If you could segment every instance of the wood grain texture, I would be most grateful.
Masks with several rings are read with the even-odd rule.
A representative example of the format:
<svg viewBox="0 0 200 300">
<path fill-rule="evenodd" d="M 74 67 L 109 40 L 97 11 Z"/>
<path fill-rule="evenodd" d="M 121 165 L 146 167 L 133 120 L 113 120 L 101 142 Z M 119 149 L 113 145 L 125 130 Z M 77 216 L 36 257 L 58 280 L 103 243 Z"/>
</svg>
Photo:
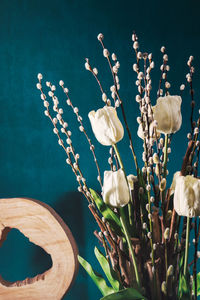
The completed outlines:
<svg viewBox="0 0 200 300">
<path fill-rule="evenodd" d="M 78 252 L 75 241 L 68 227 L 52 208 L 47 205 L 36 200 L 24 198 L 12 198 L 8 199 L 0 199 L 0 244 L 1 246 L 11 228 L 16 228 L 33 243 L 41 247 L 51 256 L 52 262 L 52 267 L 43 273 L 38 275 L 33 278 L 27 278 L 23 281 L 19 281 L 12 283 L 4 280 L 0 276 L 0 299 L 9 300 L 19 299 L 40 300 L 48 299 L 51 300 L 60 300 L 68 290 L 74 281 L 78 268 L 77 256 Z"/>
</svg>

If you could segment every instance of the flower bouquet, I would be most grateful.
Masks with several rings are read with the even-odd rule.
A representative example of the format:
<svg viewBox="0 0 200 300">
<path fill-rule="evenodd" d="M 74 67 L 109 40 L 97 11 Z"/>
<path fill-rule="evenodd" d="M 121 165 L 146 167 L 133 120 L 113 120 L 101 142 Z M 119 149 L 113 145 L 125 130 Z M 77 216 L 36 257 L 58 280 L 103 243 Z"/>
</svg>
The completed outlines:
<svg viewBox="0 0 200 300">
<path fill-rule="evenodd" d="M 137 134 L 143 141 L 143 150 L 142 154 L 143 166 L 139 166 L 124 108 L 124 103 L 120 96 L 120 86 L 118 74 L 120 64 L 115 53 L 111 55 L 104 44 L 103 35 L 99 33 L 98 38 L 113 79 L 113 83 L 110 88 L 111 95 L 110 100 L 99 79 L 97 68 L 91 67 L 90 60 L 86 58 L 85 67 L 94 77 L 100 90 L 104 104 L 102 108 L 90 112 L 88 116 L 95 136 L 98 142 L 105 146 L 110 147 L 109 170 L 104 171 L 103 179 L 93 143 L 87 133 L 78 108 L 74 106 L 70 98 L 68 89 L 62 80 L 59 83 L 65 95 L 67 104 L 72 111 L 76 115 L 80 130 L 87 140 L 96 165 L 101 194 L 90 188 L 79 165 L 79 155 L 75 150 L 68 125 L 63 116 L 63 109 L 59 107 L 59 103 L 56 93 L 56 87 L 50 82 L 46 82 L 48 94 L 53 104 L 51 108 L 42 86 L 42 74 L 38 74 L 38 80 L 37 87 L 40 91 L 45 109 L 45 114 L 50 120 L 53 126 L 53 132 L 57 135 L 59 144 L 64 150 L 67 156 L 66 163 L 70 165 L 78 184 L 78 191 L 82 193 L 88 201 L 88 206 L 100 229 L 94 233 L 100 244 L 99 248 L 95 247 L 94 253 L 102 269 L 103 276 L 95 272 L 90 264 L 82 256 L 78 257 L 80 263 L 87 272 L 101 292 L 104 300 L 153 299 L 196 299 L 200 292 L 200 273 L 197 273 L 197 263 L 199 255 L 198 246 L 200 231 L 199 221 L 200 209 L 200 179 L 198 179 L 199 145 L 199 130 L 200 118 L 193 120 L 195 102 L 194 101 L 193 78 L 194 72 L 193 59 L 191 55 L 187 63 L 189 71 L 186 77 L 186 83 L 180 86 L 180 95 L 169 95 L 170 84 L 167 79 L 169 68 L 165 47 L 160 48 L 163 58 L 157 98 L 151 96 L 152 83 L 151 78 L 151 72 L 154 67 L 154 62 L 151 54 L 140 52 L 137 34 L 133 33 L 133 48 L 136 55 L 136 62 L 132 65 L 137 77 L 136 82 L 138 93 L 135 99 L 139 107 L 138 126 Z M 180 128 L 182 123 L 181 106 L 181 95 L 187 86 L 191 97 L 191 129 L 187 136 L 189 140 L 184 158 L 180 165 L 180 169 L 174 175 L 173 182 L 168 184 L 167 179 L 168 172 L 167 167 L 171 150 L 170 146 L 172 137 Z M 127 175 L 117 144 L 123 139 L 124 133 L 129 137 L 130 154 L 133 159 L 133 174 Z M 192 246 L 189 244 L 190 234 L 194 237 Z M 118 110 L 121 110 L 122 122 L 118 119 Z M 193 260 L 189 262 L 189 250 L 193 256 Z"/>
</svg>

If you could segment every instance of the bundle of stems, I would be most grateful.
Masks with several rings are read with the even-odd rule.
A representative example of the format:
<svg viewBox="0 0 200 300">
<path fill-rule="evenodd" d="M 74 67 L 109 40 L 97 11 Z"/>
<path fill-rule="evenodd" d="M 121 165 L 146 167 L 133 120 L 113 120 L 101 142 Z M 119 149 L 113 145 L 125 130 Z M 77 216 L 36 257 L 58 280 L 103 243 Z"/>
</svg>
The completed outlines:
<svg viewBox="0 0 200 300">
<path fill-rule="evenodd" d="M 157 104 L 152 107 L 151 96 L 152 84 L 151 73 L 154 68 L 153 54 L 139 51 L 139 44 L 137 35 L 133 33 L 133 47 L 136 57 L 136 62 L 132 65 L 137 77 L 136 84 L 138 91 L 136 98 L 140 114 L 137 119 L 139 127 L 138 132 L 139 137 L 143 139 L 143 150 L 142 154 L 143 166 L 139 166 L 124 108 L 124 103 L 120 96 L 120 84 L 118 74 L 120 64 L 115 53 L 111 55 L 104 44 L 104 38 L 102 34 L 97 35 L 103 51 L 103 55 L 107 61 L 113 82 L 110 88 L 110 100 L 99 78 L 97 68 L 91 66 L 89 59 L 85 60 L 85 68 L 92 74 L 96 81 L 104 104 L 104 111 L 108 112 L 108 108 L 114 108 L 115 112 L 121 110 L 125 132 L 128 136 L 131 155 L 133 159 L 132 169 L 135 176 L 131 175 L 127 176 L 122 157 L 119 152 L 117 144 L 117 138 L 108 145 L 104 140 L 109 138 L 109 127 L 106 134 L 103 130 L 104 123 L 100 124 L 99 131 L 95 132 L 96 124 L 92 127 L 96 137 L 103 140 L 102 144 L 110 146 L 110 155 L 108 160 L 111 177 L 121 170 L 125 180 L 122 187 L 122 180 L 111 180 L 109 194 L 105 193 L 109 184 L 104 177 L 103 183 L 101 169 L 95 151 L 95 147 L 85 129 L 83 120 L 77 107 L 73 105 L 69 95 L 69 91 L 62 80 L 59 83 L 65 95 L 67 104 L 77 118 L 79 129 L 84 135 L 89 145 L 97 171 L 97 178 L 103 195 L 90 189 L 79 163 L 80 156 L 75 149 L 68 123 L 63 119 L 63 109 L 59 107 L 59 102 L 56 93 L 56 87 L 50 82 L 46 82 L 49 97 L 53 105 L 48 101 L 42 85 L 43 76 L 39 73 L 37 87 L 40 91 L 45 110 L 45 114 L 50 120 L 53 126 L 53 131 L 57 136 L 59 145 L 63 148 L 67 156 L 66 163 L 70 165 L 78 183 L 78 191 L 82 193 L 88 201 L 88 207 L 97 222 L 99 229 L 94 232 L 99 242 L 101 249 L 95 248 L 95 254 L 105 274 L 105 278 L 95 272 L 91 266 L 86 260 L 79 256 L 79 261 L 91 277 L 106 299 L 192 299 L 196 300 L 200 289 L 200 273 L 197 273 L 197 265 L 199 254 L 198 248 L 200 231 L 199 220 L 200 210 L 196 206 L 199 182 L 198 175 L 199 153 L 199 132 L 200 116 L 195 122 L 194 117 L 195 102 L 194 98 L 193 81 L 194 69 L 192 55 L 187 62 L 189 71 L 186 77 L 186 83 L 180 86 L 180 96 L 170 96 L 170 85 L 167 78 L 170 69 L 165 47 L 160 47 L 163 58 L 156 100 Z M 167 182 L 169 155 L 171 151 L 171 141 L 176 131 L 178 131 L 182 122 L 180 112 L 176 112 L 174 101 L 180 99 L 187 86 L 191 97 L 191 112 L 190 116 L 191 130 L 187 135 L 188 143 L 183 161 L 180 161 L 180 166 L 178 174 L 176 173 L 172 184 Z M 186 203 L 190 203 L 185 213 L 180 213 L 175 208 L 175 201 L 179 201 L 179 193 L 184 196 Z M 176 177 L 195 181 L 195 187 L 185 185 L 177 189 Z M 122 199 L 126 195 L 119 191 L 125 189 L 127 184 L 129 192 L 129 200 Z M 194 236 L 193 243 L 189 243 L 191 234 Z M 114 205 L 117 201 L 115 197 L 121 198 L 119 203 Z M 106 123 L 108 127 L 111 122 L 113 127 L 112 119 Z M 193 260 L 189 260 L 193 253 Z"/>
</svg>

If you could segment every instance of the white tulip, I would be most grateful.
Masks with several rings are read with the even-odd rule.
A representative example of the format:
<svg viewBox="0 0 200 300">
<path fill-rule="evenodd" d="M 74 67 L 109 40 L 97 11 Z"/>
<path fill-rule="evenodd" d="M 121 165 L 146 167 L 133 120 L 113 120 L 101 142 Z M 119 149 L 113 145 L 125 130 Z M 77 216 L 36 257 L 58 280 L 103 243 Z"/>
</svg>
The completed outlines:
<svg viewBox="0 0 200 300">
<path fill-rule="evenodd" d="M 195 178 L 190 175 L 186 175 L 188 176 L 178 176 L 176 179 L 176 183 L 174 195 L 174 208 L 178 215 L 185 216 L 192 218 L 193 217 L 200 216 L 200 179 Z"/>
<path fill-rule="evenodd" d="M 92 129 L 94 133 L 96 138 L 102 145 L 109 146 L 116 144 L 118 142 L 123 138 L 124 134 L 124 130 L 122 125 L 117 115 L 116 110 L 114 107 L 108 106 L 104 106 L 103 108 L 99 109 L 95 112 L 96 111 L 91 111 L 88 115 L 89 118 L 91 123 Z"/>
<path fill-rule="evenodd" d="M 161 133 L 168 134 L 174 133 L 180 129 L 182 123 L 181 106 L 182 100 L 180 96 L 173 96 L 169 95 L 164 97 L 160 97 L 157 99 L 157 103 L 153 108 L 152 106 L 154 117 L 158 124 L 157 129 L 157 131 Z"/>
<path fill-rule="evenodd" d="M 122 169 L 120 169 L 114 172 L 112 171 L 105 171 L 104 174 L 104 182 L 102 192 L 103 190 L 103 199 L 106 204 L 108 204 L 113 207 L 122 207 L 129 203 L 130 197 L 130 193 L 127 181 L 125 177 L 125 175 Z"/>
</svg>

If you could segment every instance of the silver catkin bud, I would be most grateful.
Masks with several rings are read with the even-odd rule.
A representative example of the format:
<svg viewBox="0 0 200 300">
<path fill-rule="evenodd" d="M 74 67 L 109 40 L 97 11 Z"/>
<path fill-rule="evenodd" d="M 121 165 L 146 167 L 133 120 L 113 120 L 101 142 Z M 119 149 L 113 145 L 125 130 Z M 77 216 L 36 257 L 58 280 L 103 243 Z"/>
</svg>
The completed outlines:
<svg viewBox="0 0 200 300">
<path fill-rule="evenodd" d="M 161 286 L 161 290 L 166 296 L 167 292 L 167 286 L 165 281 L 163 281 Z"/>
<path fill-rule="evenodd" d="M 168 227 L 165 229 L 164 236 L 165 241 L 166 240 L 169 239 L 169 235 L 170 231 Z"/>
<path fill-rule="evenodd" d="M 168 268 L 167 273 L 167 277 L 172 276 L 174 272 L 174 268 L 173 265 L 170 265 Z"/>
</svg>

